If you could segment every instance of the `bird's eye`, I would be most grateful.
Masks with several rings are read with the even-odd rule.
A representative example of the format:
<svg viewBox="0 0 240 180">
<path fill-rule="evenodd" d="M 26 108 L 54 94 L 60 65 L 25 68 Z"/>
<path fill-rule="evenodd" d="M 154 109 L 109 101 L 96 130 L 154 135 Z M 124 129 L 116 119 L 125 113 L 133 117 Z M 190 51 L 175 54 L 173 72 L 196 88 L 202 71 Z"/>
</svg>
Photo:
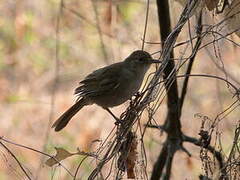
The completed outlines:
<svg viewBox="0 0 240 180">
<path fill-rule="evenodd" d="M 139 62 L 144 62 L 146 60 L 143 58 L 139 58 Z"/>
</svg>

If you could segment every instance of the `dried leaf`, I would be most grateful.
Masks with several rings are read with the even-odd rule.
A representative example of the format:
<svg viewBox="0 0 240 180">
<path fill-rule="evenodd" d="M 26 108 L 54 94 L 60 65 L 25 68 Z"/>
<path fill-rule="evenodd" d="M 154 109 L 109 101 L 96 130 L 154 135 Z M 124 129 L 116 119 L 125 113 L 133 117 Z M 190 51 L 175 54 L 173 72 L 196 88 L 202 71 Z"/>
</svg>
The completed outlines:
<svg viewBox="0 0 240 180">
<path fill-rule="evenodd" d="M 66 150 L 62 148 L 59 148 L 55 147 L 57 153 L 56 154 L 53 159 L 52 157 L 48 159 L 45 163 L 47 165 L 51 167 L 56 164 L 58 164 L 58 162 L 59 161 L 63 160 L 77 153 L 71 153 Z M 57 161 L 55 160 L 59 160 Z"/>
<path fill-rule="evenodd" d="M 129 132 L 127 136 L 127 140 L 123 143 L 120 149 L 120 155 L 117 161 L 118 169 L 122 171 L 127 171 L 127 177 L 130 179 L 135 179 L 135 177 L 134 168 L 136 164 L 137 154 L 137 139 L 136 135 L 132 132 Z"/>
<path fill-rule="evenodd" d="M 135 164 L 137 157 L 137 139 L 135 135 L 134 134 L 132 141 L 131 140 L 130 152 L 128 153 L 127 160 L 127 177 L 130 179 L 135 179 L 135 177 L 134 168 L 136 164 Z"/>
</svg>

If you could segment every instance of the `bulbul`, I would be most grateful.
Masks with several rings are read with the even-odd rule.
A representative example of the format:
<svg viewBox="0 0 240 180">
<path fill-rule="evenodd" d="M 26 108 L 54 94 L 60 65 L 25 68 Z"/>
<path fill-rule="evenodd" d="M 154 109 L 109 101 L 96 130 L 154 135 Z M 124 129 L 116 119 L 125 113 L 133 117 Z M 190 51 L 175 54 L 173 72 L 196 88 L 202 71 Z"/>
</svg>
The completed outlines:
<svg viewBox="0 0 240 180">
<path fill-rule="evenodd" d="M 109 107 L 117 106 L 123 103 L 132 97 L 136 93 L 137 93 L 142 83 L 145 74 L 149 68 L 152 63 L 159 63 L 160 61 L 152 59 L 151 55 L 147 51 L 137 50 L 130 54 L 124 61 L 113 64 L 99 69 L 94 71 L 85 77 L 85 79 L 81 81 L 79 87 L 76 88 L 74 93 L 78 98 L 74 105 L 72 106 L 57 119 L 52 126 L 52 128 L 55 128 L 55 131 L 59 131 L 64 128 L 75 114 L 82 108 L 87 105 L 96 104 L 107 110 L 109 112 L 114 116 L 109 109 Z"/>
</svg>

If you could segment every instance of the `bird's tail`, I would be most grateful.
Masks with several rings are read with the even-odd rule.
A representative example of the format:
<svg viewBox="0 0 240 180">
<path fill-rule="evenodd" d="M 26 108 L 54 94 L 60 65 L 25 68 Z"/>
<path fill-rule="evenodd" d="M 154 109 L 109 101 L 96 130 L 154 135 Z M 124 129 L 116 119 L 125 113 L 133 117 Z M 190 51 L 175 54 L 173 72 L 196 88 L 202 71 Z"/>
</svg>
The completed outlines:
<svg viewBox="0 0 240 180">
<path fill-rule="evenodd" d="M 85 98 L 83 98 L 78 101 L 65 112 L 56 120 L 52 126 L 52 128 L 55 128 L 55 131 L 59 131 L 63 129 L 68 123 L 71 119 L 83 106 L 88 105 L 88 104 Z"/>
</svg>

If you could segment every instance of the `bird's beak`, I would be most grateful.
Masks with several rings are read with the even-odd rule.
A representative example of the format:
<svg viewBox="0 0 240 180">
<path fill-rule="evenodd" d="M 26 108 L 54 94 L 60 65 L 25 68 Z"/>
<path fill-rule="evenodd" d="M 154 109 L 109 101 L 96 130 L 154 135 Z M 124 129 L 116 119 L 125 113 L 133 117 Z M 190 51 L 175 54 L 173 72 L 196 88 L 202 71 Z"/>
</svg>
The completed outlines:
<svg viewBox="0 0 240 180">
<path fill-rule="evenodd" d="M 161 61 L 154 59 L 149 59 L 149 63 L 153 64 L 154 63 L 161 63 Z"/>
</svg>

